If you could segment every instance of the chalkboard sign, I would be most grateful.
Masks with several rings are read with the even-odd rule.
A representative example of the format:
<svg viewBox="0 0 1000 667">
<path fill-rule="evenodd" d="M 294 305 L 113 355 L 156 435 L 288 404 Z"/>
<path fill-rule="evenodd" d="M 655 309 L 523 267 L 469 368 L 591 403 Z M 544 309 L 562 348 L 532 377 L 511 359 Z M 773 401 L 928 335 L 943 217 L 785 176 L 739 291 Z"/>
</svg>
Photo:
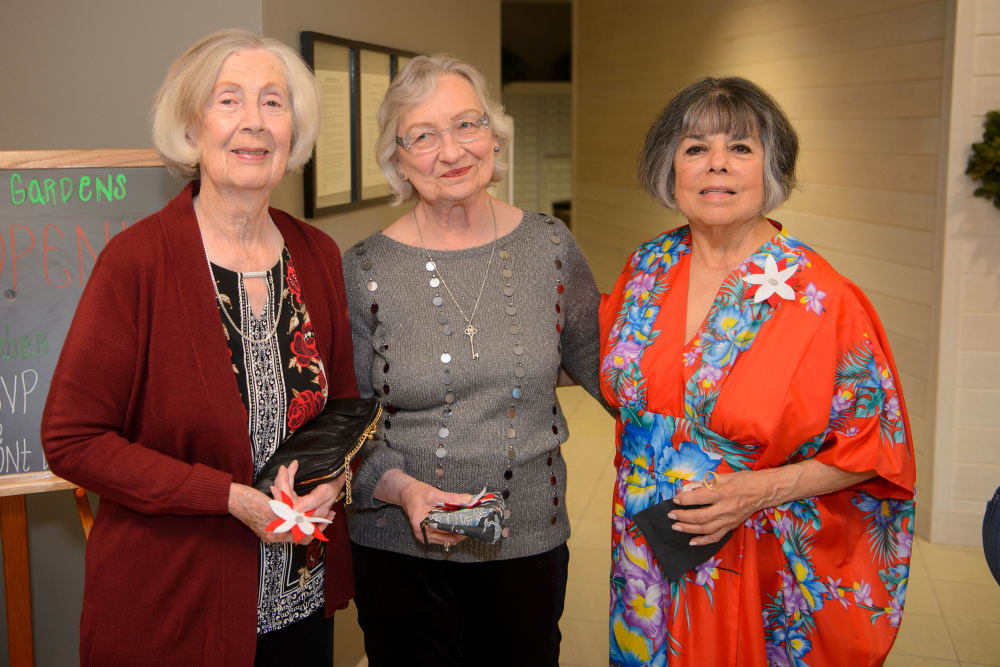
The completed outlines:
<svg viewBox="0 0 1000 667">
<path fill-rule="evenodd" d="M 151 150 L 133 151 L 0 152 L 0 354 L 0 477 L 47 470 L 39 438 L 40 422 L 51 378 L 77 304 L 97 256 L 112 236 L 161 208 L 181 190 L 184 184 L 170 176 Z"/>
</svg>

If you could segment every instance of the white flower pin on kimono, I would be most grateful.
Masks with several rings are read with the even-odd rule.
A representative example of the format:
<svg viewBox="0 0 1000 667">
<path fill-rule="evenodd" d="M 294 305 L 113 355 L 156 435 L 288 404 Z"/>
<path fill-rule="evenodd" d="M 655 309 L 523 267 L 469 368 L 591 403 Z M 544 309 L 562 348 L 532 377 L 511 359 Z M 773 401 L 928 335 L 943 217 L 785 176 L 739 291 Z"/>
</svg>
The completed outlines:
<svg viewBox="0 0 1000 667">
<path fill-rule="evenodd" d="M 270 532 L 281 533 L 290 531 L 296 543 L 300 542 L 308 536 L 313 536 L 317 539 L 325 542 L 330 540 L 314 524 L 330 524 L 331 520 L 311 516 L 315 510 L 304 512 L 296 511 L 290 498 L 285 491 L 281 491 L 282 501 L 272 500 L 268 503 L 271 509 L 279 518 L 271 522 L 265 529 Z"/>
<path fill-rule="evenodd" d="M 792 262 L 783 269 L 779 270 L 773 255 L 768 254 L 765 260 L 764 273 L 751 273 L 743 278 L 744 281 L 757 286 L 753 303 L 758 304 L 770 298 L 775 294 L 786 300 L 794 300 L 795 296 L 794 290 L 786 281 L 796 272 L 797 262 Z M 772 305 L 776 305 L 772 299 Z"/>
</svg>

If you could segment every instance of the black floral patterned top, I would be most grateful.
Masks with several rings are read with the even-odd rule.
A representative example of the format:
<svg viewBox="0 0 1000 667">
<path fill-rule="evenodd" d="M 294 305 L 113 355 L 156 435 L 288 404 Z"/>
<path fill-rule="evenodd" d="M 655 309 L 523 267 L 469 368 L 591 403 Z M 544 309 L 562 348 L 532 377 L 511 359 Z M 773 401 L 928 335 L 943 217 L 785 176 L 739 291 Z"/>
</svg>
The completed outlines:
<svg viewBox="0 0 1000 667">
<path fill-rule="evenodd" d="M 271 296 L 259 317 L 254 316 L 240 274 L 212 264 L 212 268 L 219 291 L 220 315 L 232 359 L 232 365 L 246 412 L 256 476 L 283 441 L 303 424 L 314 418 L 324 407 L 327 394 L 327 377 L 317 350 L 314 334 L 292 259 L 284 247 L 281 260 L 266 275 Z M 258 634 L 279 629 L 310 614 L 323 605 L 325 572 L 323 543 L 315 539 L 308 547 L 284 543 L 274 544 L 260 543 L 258 610 Z"/>
</svg>

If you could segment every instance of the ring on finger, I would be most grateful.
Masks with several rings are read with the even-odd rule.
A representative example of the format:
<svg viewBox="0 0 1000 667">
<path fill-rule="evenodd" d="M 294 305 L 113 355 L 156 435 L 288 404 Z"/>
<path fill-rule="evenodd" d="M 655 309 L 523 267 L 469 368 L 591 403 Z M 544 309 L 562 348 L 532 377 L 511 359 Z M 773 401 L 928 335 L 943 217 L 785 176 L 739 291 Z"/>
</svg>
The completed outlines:
<svg viewBox="0 0 1000 667">
<path fill-rule="evenodd" d="M 704 483 L 703 482 L 704 487 L 710 490 L 717 490 L 719 486 L 719 478 L 718 474 L 714 471 L 710 471 L 705 474 Z"/>
</svg>

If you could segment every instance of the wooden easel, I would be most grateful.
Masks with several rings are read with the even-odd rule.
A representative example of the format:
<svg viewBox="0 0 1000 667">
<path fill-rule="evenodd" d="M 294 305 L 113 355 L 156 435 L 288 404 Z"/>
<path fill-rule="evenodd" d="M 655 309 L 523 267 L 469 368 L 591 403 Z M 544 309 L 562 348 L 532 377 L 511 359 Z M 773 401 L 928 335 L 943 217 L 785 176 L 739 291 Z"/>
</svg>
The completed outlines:
<svg viewBox="0 0 1000 667">
<path fill-rule="evenodd" d="M 85 490 L 48 472 L 49 471 L 0 476 L 0 537 L 2 544 L 7 626 L 9 664 L 13 667 L 34 665 L 29 558 L 25 494 L 68 489 L 73 489 L 85 536 L 89 536 L 93 516 Z"/>
</svg>

